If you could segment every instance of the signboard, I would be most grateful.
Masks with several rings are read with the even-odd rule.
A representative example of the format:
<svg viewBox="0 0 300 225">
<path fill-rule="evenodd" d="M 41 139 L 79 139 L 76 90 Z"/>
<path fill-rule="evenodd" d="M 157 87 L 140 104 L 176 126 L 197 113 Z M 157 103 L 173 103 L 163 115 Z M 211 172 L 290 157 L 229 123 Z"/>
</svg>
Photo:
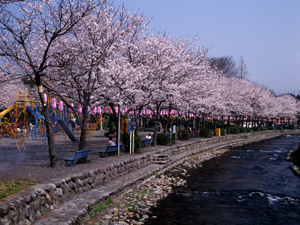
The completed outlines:
<svg viewBox="0 0 300 225">
<path fill-rule="evenodd" d="M 131 118 L 131 130 L 136 130 L 136 118 Z"/>
</svg>

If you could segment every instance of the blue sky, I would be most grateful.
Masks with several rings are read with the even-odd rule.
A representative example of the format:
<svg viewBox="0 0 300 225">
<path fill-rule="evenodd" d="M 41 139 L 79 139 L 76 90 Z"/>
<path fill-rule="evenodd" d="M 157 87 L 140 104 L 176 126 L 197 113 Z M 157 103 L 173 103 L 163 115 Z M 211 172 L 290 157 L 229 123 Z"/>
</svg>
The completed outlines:
<svg viewBox="0 0 300 225">
<path fill-rule="evenodd" d="M 181 37 L 185 35 L 192 39 L 196 35 L 199 39 L 199 45 L 210 47 L 209 55 L 213 57 L 219 57 L 227 55 L 232 56 L 236 62 L 243 56 L 249 75 L 250 80 L 264 85 L 273 90 L 278 94 L 289 92 L 298 95 L 300 92 L 300 0 L 114 0 L 116 5 L 120 5 L 124 2 L 126 7 L 136 12 L 141 6 L 141 12 L 148 18 L 154 18 L 149 27 L 158 31 L 165 31 L 169 33 L 171 37 Z"/>
</svg>

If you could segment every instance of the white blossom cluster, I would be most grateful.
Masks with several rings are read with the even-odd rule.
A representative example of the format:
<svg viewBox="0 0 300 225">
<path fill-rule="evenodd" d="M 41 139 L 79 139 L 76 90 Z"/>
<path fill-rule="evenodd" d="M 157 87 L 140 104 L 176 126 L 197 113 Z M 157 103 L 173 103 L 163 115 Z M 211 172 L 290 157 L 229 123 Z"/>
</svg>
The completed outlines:
<svg viewBox="0 0 300 225">
<path fill-rule="evenodd" d="M 73 107 L 70 102 L 74 103 L 74 108 L 80 104 L 85 115 L 88 108 L 106 104 L 121 104 L 126 106 L 131 110 L 151 109 L 159 112 L 164 109 L 215 117 L 222 116 L 242 116 L 251 118 L 256 117 L 269 119 L 280 117 L 295 118 L 299 113 L 299 102 L 289 95 L 277 97 L 265 87 L 242 79 L 224 77 L 221 71 L 211 67 L 207 54 L 208 48 L 196 45 L 196 39 L 190 40 L 185 37 L 179 38 L 171 38 L 166 34 L 149 31 L 147 27 L 150 21 L 137 12 L 131 13 L 124 7 L 116 9 L 111 1 L 103 0 L 87 1 L 56 0 L 52 1 L 27 1 L 17 3 L 20 13 L 15 15 L 5 9 L 1 12 L 0 23 L 0 72 L 6 76 L 25 78 L 35 83 L 36 76 L 43 72 L 42 82 L 49 93 L 53 93 L 61 98 L 68 107 Z M 1 90 L 0 107 L 8 107 L 11 103 L 11 99 L 8 95 L 12 89 L 18 89 L 22 87 L 21 81 L 14 87 L 9 84 L 3 84 Z"/>
</svg>

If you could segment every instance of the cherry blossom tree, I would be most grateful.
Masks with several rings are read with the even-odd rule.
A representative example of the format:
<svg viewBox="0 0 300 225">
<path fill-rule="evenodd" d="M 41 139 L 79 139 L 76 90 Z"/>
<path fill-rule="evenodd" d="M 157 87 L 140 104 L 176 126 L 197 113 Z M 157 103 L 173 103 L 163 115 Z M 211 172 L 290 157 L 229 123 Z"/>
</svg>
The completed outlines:
<svg viewBox="0 0 300 225">
<path fill-rule="evenodd" d="M 15 14 L 7 8 L 4 8 L 0 16 L 0 26 L 1 30 L 0 41 L 0 57 L 1 62 L 0 71 L 2 74 L 9 75 L 14 78 L 25 78 L 35 82 L 38 88 L 38 92 L 43 106 L 43 110 L 48 139 L 50 163 L 52 167 L 58 166 L 58 161 L 55 149 L 52 125 L 48 107 L 44 97 L 43 80 L 49 78 L 50 74 L 45 74 L 46 69 L 51 68 L 50 60 L 54 57 L 57 50 L 57 41 L 74 30 L 82 19 L 90 15 L 92 11 L 97 9 L 97 5 L 101 5 L 104 1 L 95 2 L 91 1 L 80 1 L 75 2 L 68 0 L 46 1 L 28 1 L 15 3 L 15 7 L 19 9 L 19 13 Z M 40 78 L 44 75 L 43 79 Z"/>
</svg>

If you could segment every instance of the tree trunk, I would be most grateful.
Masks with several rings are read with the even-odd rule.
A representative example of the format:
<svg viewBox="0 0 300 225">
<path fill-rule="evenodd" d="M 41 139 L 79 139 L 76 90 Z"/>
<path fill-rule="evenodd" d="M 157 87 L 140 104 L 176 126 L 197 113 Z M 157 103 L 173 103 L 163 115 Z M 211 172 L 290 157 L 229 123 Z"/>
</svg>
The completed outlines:
<svg viewBox="0 0 300 225">
<path fill-rule="evenodd" d="M 217 123 L 215 119 L 213 120 L 214 126 L 214 136 L 216 136 L 216 133 Z"/>
<path fill-rule="evenodd" d="M 156 147 L 157 141 L 157 134 L 159 123 L 160 108 L 160 104 L 162 103 L 157 103 L 156 106 L 156 118 L 154 131 L 153 135 L 152 146 Z"/>
<path fill-rule="evenodd" d="M 43 112 L 45 119 L 45 123 L 48 140 L 48 149 L 50 160 L 50 166 L 52 167 L 56 167 L 60 164 L 59 163 L 56 153 L 54 141 L 53 132 L 53 128 L 51 119 L 49 111 L 45 98 L 44 99 L 43 87 L 41 83 L 40 75 L 38 74 L 35 75 L 36 80 L 36 84 L 38 88 L 38 92 L 43 108 Z"/>
<path fill-rule="evenodd" d="M 224 119 L 222 115 L 221 124 L 221 129 L 224 130 Z"/>
<path fill-rule="evenodd" d="M 58 158 L 57 158 L 55 146 L 54 141 L 53 128 L 51 119 L 48 107 L 47 108 L 47 103 L 46 106 L 43 107 L 45 119 L 45 123 L 47 135 L 48 141 L 48 149 L 50 160 L 50 166 L 53 167 L 57 167 L 59 164 Z"/>
<path fill-rule="evenodd" d="M 178 139 L 181 140 L 182 138 L 182 117 L 180 116 L 179 120 L 178 118 L 179 126 L 179 132 Z"/>
<path fill-rule="evenodd" d="M 79 146 L 79 150 L 83 150 L 86 145 L 87 126 L 87 119 L 88 115 L 87 111 L 87 107 L 83 107 L 82 112 L 83 114 L 81 124 L 80 123 L 81 131 Z"/>
<path fill-rule="evenodd" d="M 228 116 L 227 125 L 228 126 L 227 129 L 227 134 L 230 134 L 230 116 Z"/>
<path fill-rule="evenodd" d="M 200 136 L 200 132 L 201 120 L 199 116 L 198 118 L 198 131 L 197 129 L 198 136 Z"/>
</svg>

